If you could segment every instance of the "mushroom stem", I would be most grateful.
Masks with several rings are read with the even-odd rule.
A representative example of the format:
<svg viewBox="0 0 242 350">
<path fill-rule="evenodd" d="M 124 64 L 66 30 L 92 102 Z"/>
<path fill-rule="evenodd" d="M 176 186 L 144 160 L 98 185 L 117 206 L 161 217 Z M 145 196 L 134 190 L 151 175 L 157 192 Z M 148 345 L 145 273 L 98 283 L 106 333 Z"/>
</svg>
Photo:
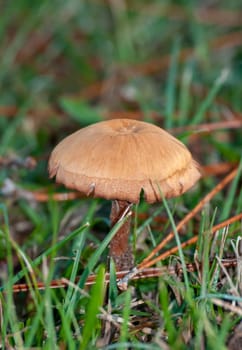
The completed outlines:
<svg viewBox="0 0 242 350">
<path fill-rule="evenodd" d="M 131 222 L 131 216 L 129 216 L 122 226 L 117 232 L 110 243 L 110 253 L 109 251 L 110 256 L 114 261 L 117 271 L 128 270 L 133 267 L 133 257 L 132 250 L 129 244 L 129 238 Z M 113 227 L 121 217 L 129 212 L 130 208 L 130 202 L 118 200 L 114 200 L 112 203 L 110 218 L 111 223 L 111 227 Z"/>
</svg>

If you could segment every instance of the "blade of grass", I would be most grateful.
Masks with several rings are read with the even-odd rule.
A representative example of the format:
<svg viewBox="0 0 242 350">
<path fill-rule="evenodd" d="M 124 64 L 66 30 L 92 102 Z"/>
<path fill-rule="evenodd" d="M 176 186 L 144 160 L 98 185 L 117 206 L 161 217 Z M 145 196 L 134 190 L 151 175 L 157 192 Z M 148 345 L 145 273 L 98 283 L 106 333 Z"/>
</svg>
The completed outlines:
<svg viewBox="0 0 242 350">
<path fill-rule="evenodd" d="M 185 224 L 197 213 L 203 208 L 206 203 L 207 203 L 219 192 L 236 176 L 238 170 L 237 168 L 233 170 L 220 182 L 206 195 L 199 202 L 178 224 L 177 227 L 177 231 L 181 229 L 181 227 Z M 156 258 L 153 258 L 155 254 L 161 250 L 174 236 L 174 232 L 172 230 L 156 247 L 156 248 L 152 250 L 150 254 L 139 264 L 139 268 L 149 267 L 155 263 Z"/>
<path fill-rule="evenodd" d="M 5 305 L 5 311 L 6 311 L 4 316 L 2 326 L 1 324 L 2 331 L 5 336 L 2 338 L 4 339 L 8 332 L 9 327 L 12 334 L 12 338 L 17 348 L 23 348 L 24 343 L 22 337 L 20 326 L 20 322 L 18 322 L 12 288 L 10 283 L 6 282 L 6 293 L 4 294 L 3 301 Z M 7 208 L 3 205 L 1 205 L 1 209 L 3 212 L 5 230 L 6 238 L 6 257 L 8 270 L 7 273 L 10 279 L 10 281 L 13 274 L 14 269 L 13 264 L 13 257 L 12 252 L 11 239 L 9 229 L 9 221 L 8 217 Z"/>
<path fill-rule="evenodd" d="M 72 315 L 70 318 L 66 317 L 66 314 L 62 303 L 55 293 L 52 294 L 52 299 L 53 299 L 56 305 L 56 309 L 58 310 L 60 316 L 61 322 L 61 327 L 60 334 L 62 334 L 62 336 L 60 340 L 64 342 L 68 349 L 69 350 L 74 350 L 76 349 L 75 338 L 74 334 L 78 334 L 78 332 L 76 332 L 77 327 L 76 327 L 72 327 L 72 323 L 73 324 L 79 323 L 76 321 L 76 315 Z M 73 329 L 73 328 L 74 328 L 74 332 Z"/>
<path fill-rule="evenodd" d="M 198 110 L 194 116 L 194 117 L 190 122 L 191 125 L 193 125 L 201 123 L 204 117 L 205 112 L 206 112 L 212 103 L 214 99 L 218 92 L 221 88 L 227 79 L 229 74 L 229 70 L 228 69 L 224 69 L 216 80 L 214 84 L 210 90 L 207 96 L 201 104 Z"/>
<path fill-rule="evenodd" d="M 180 40 L 176 39 L 174 42 L 172 50 L 170 68 L 168 74 L 167 86 L 165 96 L 166 94 L 166 103 L 165 115 L 166 117 L 165 122 L 165 126 L 168 130 L 169 129 L 173 127 L 173 123 L 175 106 L 176 96 L 176 81 L 178 65 L 178 60 L 180 49 Z"/>
<path fill-rule="evenodd" d="M 43 316 L 44 307 L 44 303 L 42 302 L 41 302 L 38 309 L 35 312 L 35 314 L 33 318 L 31 319 L 30 324 L 31 324 L 25 333 L 25 343 L 26 349 L 31 348 L 31 346 L 33 346 L 36 341 L 37 333 L 39 333 L 40 329 L 44 327 Z"/>
<path fill-rule="evenodd" d="M 82 251 L 86 240 L 87 235 L 87 231 L 85 230 L 79 237 L 79 239 L 77 243 L 76 252 L 76 253 L 72 270 L 70 278 L 70 282 L 74 283 L 76 279 Z M 67 291 L 64 304 L 64 309 L 68 314 L 70 311 L 70 306 L 69 308 L 71 297 L 73 294 L 73 289 L 69 284 Z M 97 205 L 98 204 L 95 200 L 90 207 L 87 214 L 86 219 L 89 222 L 91 222 L 94 213 Z"/>
<path fill-rule="evenodd" d="M 55 246 L 49 248 L 30 263 L 32 268 L 38 266 L 42 261 L 44 257 L 48 257 L 52 252 L 59 249 L 63 246 L 68 242 L 73 239 L 79 234 L 89 227 L 90 223 L 87 223 L 82 226 L 76 230 L 74 231 L 69 235 L 61 240 L 62 241 L 57 242 Z M 11 284 L 12 285 L 18 282 L 25 274 L 28 271 L 27 268 L 22 270 L 18 273 L 12 277 L 11 282 L 10 280 Z M 2 291 L 6 289 L 6 285 L 4 285 L 0 287 L 0 291 Z"/>
<path fill-rule="evenodd" d="M 109 233 L 104 239 L 101 244 L 98 248 L 93 254 L 90 259 L 87 266 L 84 271 L 81 278 L 80 277 L 79 288 L 83 288 L 87 277 L 93 270 L 99 259 L 101 255 L 108 245 L 117 232 L 128 218 L 131 213 L 129 213 L 125 218 L 120 221 L 118 221 L 116 225 L 111 229 Z"/>
<path fill-rule="evenodd" d="M 85 285 L 85 283 L 90 273 L 92 273 L 95 266 L 98 262 L 101 255 L 108 245 L 117 232 L 123 224 L 128 218 L 128 216 L 125 217 L 125 218 L 120 221 L 118 221 L 116 225 L 113 227 L 109 233 L 104 239 L 98 249 L 94 252 L 89 261 L 87 266 L 84 270 L 79 280 L 78 285 L 79 288 L 83 289 Z M 77 288 L 75 290 L 71 298 L 69 301 L 67 312 L 68 315 L 74 307 L 76 301 L 79 293 Z"/>
<path fill-rule="evenodd" d="M 188 299 L 191 300 L 191 291 L 190 289 L 188 276 L 186 266 L 185 260 L 183 252 L 179 235 L 177 230 L 176 225 L 171 212 L 169 208 L 168 204 L 161 191 L 160 191 L 165 209 L 166 209 L 174 234 L 178 250 L 179 256 L 181 260 L 181 263 L 183 271 L 184 278 L 187 294 Z"/>
<path fill-rule="evenodd" d="M 201 291 L 201 295 L 205 295 L 207 292 L 207 288 L 209 285 L 209 268 L 210 264 L 209 263 L 209 259 L 210 243 L 212 236 L 212 230 L 215 219 L 216 213 L 216 209 L 214 212 L 212 219 L 210 223 L 208 222 L 209 214 L 206 210 L 203 213 L 203 223 L 202 228 L 201 235 L 203 235 L 203 242 L 201 251 L 202 257 L 201 261 L 202 263 L 202 280 Z"/>
<path fill-rule="evenodd" d="M 221 214 L 220 215 L 220 219 L 223 220 L 224 220 L 229 217 L 230 214 L 233 207 L 233 204 L 235 199 L 236 191 L 239 185 L 239 181 L 241 176 L 242 170 L 242 159 L 241 157 L 240 163 L 238 167 L 238 171 L 230 186 L 230 189 L 226 197 L 226 201 L 224 201 L 224 205 L 223 205 Z"/>
<path fill-rule="evenodd" d="M 176 335 L 175 325 L 172 318 L 172 313 L 169 307 L 169 296 L 167 288 L 167 286 L 164 280 L 160 278 L 159 285 L 159 297 L 160 305 L 163 315 L 164 323 L 164 327 L 166 330 L 168 338 L 168 341 L 171 347 L 174 342 Z"/>
<path fill-rule="evenodd" d="M 99 310 L 103 303 L 105 291 L 105 282 L 104 284 L 105 276 L 105 268 L 102 266 L 100 266 L 97 273 L 96 282 L 93 286 L 90 293 L 90 297 L 87 308 L 85 319 L 85 323 L 83 328 L 82 339 L 80 347 L 80 350 L 85 350 L 91 340 L 92 335 L 94 331 L 95 331 L 97 327 L 97 323 L 99 323 L 100 322 L 97 317 Z"/>
<path fill-rule="evenodd" d="M 109 295 L 109 299 L 111 303 L 112 307 L 113 306 L 116 304 L 116 300 L 118 295 L 118 290 L 117 286 L 116 273 L 115 265 L 113 261 L 113 259 L 111 259 L 110 262 L 110 272 L 109 287 L 108 291 Z"/>
<path fill-rule="evenodd" d="M 189 113 L 189 109 L 191 104 L 190 93 L 190 87 L 192 79 L 194 62 L 189 61 L 186 65 L 183 73 L 181 82 L 179 99 L 178 106 L 179 115 L 178 124 L 179 126 L 183 126 L 187 124 Z"/>
<path fill-rule="evenodd" d="M 73 266 L 70 278 L 70 281 L 74 283 L 75 280 L 77 276 L 78 268 L 80 264 L 80 260 L 82 252 L 86 239 L 86 232 L 83 233 L 85 234 L 82 234 L 78 243 L 78 244 L 75 257 Z M 66 309 L 66 314 L 69 315 L 70 311 L 70 304 L 71 306 L 70 300 L 71 300 L 74 293 L 73 289 L 69 284 L 65 299 L 64 305 L 63 307 L 65 311 Z"/>
<path fill-rule="evenodd" d="M 129 289 L 125 292 L 124 305 L 122 316 L 123 320 L 121 327 L 120 333 L 120 337 L 119 339 L 120 343 L 123 343 L 127 341 L 129 337 L 129 328 L 128 323 L 129 325 L 129 319 L 131 307 L 131 292 Z M 127 349 L 125 347 L 121 347 L 122 350 L 123 350 Z"/>
<path fill-rule="evenodd" d="M 46 331 L 47 333 L 46 348 L 53 349 L 55 349 L 57 342 L 57 337 L 55 324 L 53 312 L 53 308 L 51 295 L 52 291 L 48 284 L 44 294 L 43 295 L 43 300 L 45 316 Z"/>
<path fill-rule="evenodd" d="M 143 232 L 146 227 L 151 224 L 155 217 L 159 215 L 163 210 L 164 209 L 163 206 L 159 206 L 159 208 L 158 208 L 149 216 L 148 217 L 144 222 L 143 224 L 138 227 L 140 228 L 137 228 L 137 235 L 141 234 L 141 232 Z"/>
<path fill-rule="evenodd" d="M 25 116 L 26 112 L 29 108 L 31 104 L 31 99 L 30 99 L 26 102 L 25 102 L 19 110 L 18 114 L 15 119 L 11 122 L 5 130 L 3 135 L 1 136 L 0 151 L 0 155 L 3 155 L 6 151 L 9 146 L 12 142 L 12 141 L 17 134 L 17 130 L 18 128 L 21 124 L 22 123 Z"/>
</svg>

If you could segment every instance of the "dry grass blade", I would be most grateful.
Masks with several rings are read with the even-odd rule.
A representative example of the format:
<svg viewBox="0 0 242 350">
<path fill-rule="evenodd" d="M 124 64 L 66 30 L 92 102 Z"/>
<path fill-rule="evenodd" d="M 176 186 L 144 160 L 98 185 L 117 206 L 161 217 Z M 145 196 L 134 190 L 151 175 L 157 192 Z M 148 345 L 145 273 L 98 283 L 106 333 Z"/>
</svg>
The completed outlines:
<svg viewBox="0 0 242 350">
<path fill-rule="evenodd" d="M 214 304 L 218 306 L 222 307 L 226 310 L 228 310 L 240 316 L 242 316 L 242 308 L 238 306 L 232 304 L 228 302 L 226 302 L 217 298 L 212 298 L 211 301 Z"/>
</svg>

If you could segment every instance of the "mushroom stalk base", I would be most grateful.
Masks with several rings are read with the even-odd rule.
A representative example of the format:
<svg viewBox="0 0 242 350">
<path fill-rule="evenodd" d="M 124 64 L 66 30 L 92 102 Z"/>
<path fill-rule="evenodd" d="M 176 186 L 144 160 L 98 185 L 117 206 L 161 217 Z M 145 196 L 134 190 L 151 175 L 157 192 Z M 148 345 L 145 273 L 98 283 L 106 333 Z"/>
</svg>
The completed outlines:
<svg viewBox="0 0 242 350">
<path fill-rule="evenodd" d="M 117 271 L 128 270 L 132 268 L 134 263 L 133 258 L 132 250 L 129 244 L 129 238 L 131 222 L 131 216 L 128 218 L 117 232 L 110 243 L 110 256 L 114 261 Z M 128 213 L 130 209 L 129 210 L 130 202 L 125 201 L 114 200 L 116 201 L 112 201 L 111 213 L 110 215 L 111 227 L 113 227 L 122 216 Z"/>
</svg>

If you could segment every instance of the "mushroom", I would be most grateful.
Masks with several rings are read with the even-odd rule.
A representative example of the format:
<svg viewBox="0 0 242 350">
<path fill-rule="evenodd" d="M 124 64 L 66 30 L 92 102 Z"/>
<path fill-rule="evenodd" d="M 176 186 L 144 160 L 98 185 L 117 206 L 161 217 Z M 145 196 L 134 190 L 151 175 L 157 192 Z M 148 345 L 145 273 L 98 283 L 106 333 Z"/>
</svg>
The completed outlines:
<svg viewBox="0 0 242 350">
<path fill-rule="evenodd" d="M 132 204 L 139 202 L 142 189 L 146 202 L 153 203 L 162 200 L 162 195 L 166 198 L 179 196 L 193 186 L 200 177 L 197 163 L 193 159 L 191 154 L 183 143 L 159 127 L 149 123 L 128 119 L 115 119 L 97 123 L 81 129 L 62 140 L 54 149 L 49 159 L 49 173 L 51 178 L 56 176 L 56 181 L 63 184 L 69 188 L 78 190 L 87 196 L 97 197 L 112 200 L 110 219 L 112 227 L 122 217 L 131 211 Z M 129 216 L 113 238 L 110 244 L 110 257 L 114 260 L 117 271 L 130 269 L 133 265 L 133 257 L 129 242 L 131 217 Z"/>
</svg>

